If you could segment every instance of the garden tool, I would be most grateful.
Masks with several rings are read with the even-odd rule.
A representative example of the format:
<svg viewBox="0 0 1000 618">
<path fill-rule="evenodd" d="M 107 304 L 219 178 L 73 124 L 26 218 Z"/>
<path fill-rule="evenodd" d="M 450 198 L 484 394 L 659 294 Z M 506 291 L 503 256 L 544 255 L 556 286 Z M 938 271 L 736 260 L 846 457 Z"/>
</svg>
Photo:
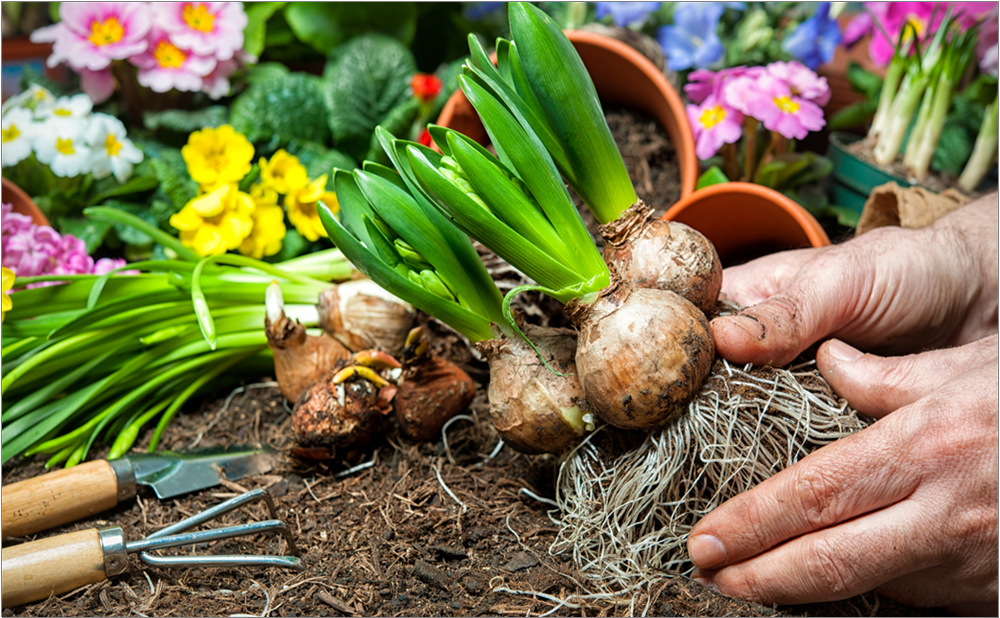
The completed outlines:
<svg viewBox="0 0 1000 618">
<path fill-rule="evenodd" d="M 47 598 L 52 594 L 61 594 L 124 572 L 128 569 L 128 555 L 137 553 L 143 562 L 153 566 L 170 567 L 272 566 L 304 571 L 294 539 L 286 524 L 278 519 L 271 496 L 264 489 L 256 489 L 240 495 L 156 532 L 141 540 L 129 541 L 120 526 L 73 532 L 2 549 L 2 607 L 8 608 Z M 185 555 L 159 556 L 148 553 L 154 550 L 196 544 L 266 532 L 276 532 L 285 537 L 291 556 L 277 555 Z M 265 500 L 272 519 L 222 528 L 190 532 L 186 531 L 243 505 L 260 500 Z"/>
<path fill-rule="evenodd" d="M 225 479 L 232 480 L 264 473 L 270 470 L 273 451 L 267 447 L 237 446 L 239 447 L 201 449 L 187 452 L 160 451 L 153 453 L 131 455 L 110 461 L 97 460 L 11 484 L 2 488 L 2 525 L 4 538 L 25 536 L 83 518 L 112 508 L 120 502 L 136 495 L 138 484 L 151 486 L 160 499 L 217 485 Z"/>
</svg>

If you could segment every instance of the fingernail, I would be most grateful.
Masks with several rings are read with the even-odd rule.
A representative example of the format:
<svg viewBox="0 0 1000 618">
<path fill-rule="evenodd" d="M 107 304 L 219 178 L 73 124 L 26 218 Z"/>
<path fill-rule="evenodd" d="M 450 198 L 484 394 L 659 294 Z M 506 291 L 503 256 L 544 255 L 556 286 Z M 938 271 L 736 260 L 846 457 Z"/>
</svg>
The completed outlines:
<svg viewBox="0 0 1000 618">
<path fill-rule="evenodd" d="M 761 323 L 756 319 L 745 314 L 738 314 L 730 317 L 733 323 L 746 332 L 753 338 L 756 339 L 763 338 L 764 334 L 764 329 Z"/>
<path fill-rule="evenodd" d="M 715 583 L 703 577 L 699 576 L 695 576 L 691 578 L 699 584 L 714 591 L 715 592 L 721 594 L 721 592 Z"/>
<path fill-rule="evenodd" d="M 702 569 L 713 569 L 725 563 L 728 557 L 725 547 L 720 540 L 713 536 L 709 535 L 698 535 L 689 539 L 688 544 L 688 549 L 691 560 L 698 567 Z"/>
<path fill-rule="evenodd" d="M 827 345 L 827 350 L 832 357 L 845 362 L 853 362 L 864 356 L 864 353 L 838 339 L 831 339 Z"/>
</svg>

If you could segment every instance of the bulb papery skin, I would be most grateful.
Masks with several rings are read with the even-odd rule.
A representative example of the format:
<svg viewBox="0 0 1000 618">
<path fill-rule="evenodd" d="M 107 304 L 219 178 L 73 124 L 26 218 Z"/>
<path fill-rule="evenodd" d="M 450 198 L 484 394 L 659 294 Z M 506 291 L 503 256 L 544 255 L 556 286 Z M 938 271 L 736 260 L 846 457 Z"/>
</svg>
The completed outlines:
<svg viewBox="0 0 1000 618">
<path fill-rule="evenodd" d="M 719 256 L 713 245 L 703 234 L 684 224 L 653 218 L 651 209 L 639 200 L 618 219 L 601 227 L 600 231 L 606 240 L 603 256 L 608 265 L 615 268 L 622 280 L 634 288 L 648 288 L 672 291 L 684 297 L 706 314 L 714 313 L 722 284 L 723 270 Z"/>
<path fill-rule="evenodd" d="M 297 446 L 293 451 L 302 458 L 321 460 L 347 457 L 355 449 L 367 445 L 380 430 L 382 418 L 391 411 L 387 402 L 374 384 L 363 379 L 356 379 L 334 384 L 333 378 L 339 370 L 347 366 L 347 362 L 341 362 L 304 392 L 296 403 L 292 418 L 292 425 Z"/>
<path fill-rule="evenodd" d="M 325 335 L 317 336 L 308 335 L 304 326 L 279 312 L 277 320 L 273 321 L 265 316 L 265 328 L 269 346 L 273 353 L 275 366 L 275 374 L 283 395 L 290 402 L 296 402 L 306 389 L 330 371 L 338 361 L 348 359 L 352 353 L 336 340 Z"/>
<path fill-rule="evenodd" d="M 690 302 L 673 292 L 655 289 L 630 289 L 618 280 L 602 292 L 592 304 L 586 305 L 572 301 L 566 311 L 580 331 L 575 359 L 581 385 L 588 401 L 605 422 L 622 429 L 651 429 L 677 419 L 709 374 L 714 357 L 714 347 L 705 315 Z"/>
<path fill-rule="evenodd" d="M 416 359 L 415 364 L 405 369 L 393 402 L 394 411 L 402 433 L 413 441 L 431 441 L 440 436 L 441 429 L 447 421 L 467 408 L 475 396 L 475 385 L 471 378 L 459 367 L 438 357 Z"/>
<path fill-rule="evenodd" d="M 491 415 L 494 425 L 502 439 L 513 448 L 527 454 L 560 453 L 573 447 L 589 428 L 583 420 L 586 404 L 575 367 L 576 334 L 573 330 L 548 328 L 525 324 L 521 330 L 537 347 L 547 362 L 566 377 L 557 376 L 544 366 L 534 351 L 519 337 L 493 339 L 477 343 L 477 348 L 487 358 L 490 369 L 489 398 Z"/>
<path fill-rule="evenodd" d="M 403 349 L 408 332 L 412 327 L 417 313 L 412 306 L 387 292 L 370 280 L 362 279 L 343 283 L 325 290 L 320 295 L 317 307 L 320 318 L 320 325 L 326 333 L 340 341 L 352 351 L 376 349 L 395 356 Z"/>
</svg>

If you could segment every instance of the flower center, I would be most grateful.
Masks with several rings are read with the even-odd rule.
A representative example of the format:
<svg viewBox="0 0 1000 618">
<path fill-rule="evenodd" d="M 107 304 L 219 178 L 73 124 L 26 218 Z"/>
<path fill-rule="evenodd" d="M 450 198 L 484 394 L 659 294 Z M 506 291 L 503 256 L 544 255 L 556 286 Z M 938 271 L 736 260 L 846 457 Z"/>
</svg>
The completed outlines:
<svg viewBox="0 0 1000 618">
<path fill-rule="evenodd" d="M 772 100 L 778 108 L 783 112 L 793 114 L 797 113 L 800 107 L 800 105 L 787 96 L 780 97 L 776 97 Z"/>
<path fill-rule="evenodd" d="M 912 38 L 914 32 L 919 40 L 922 38 L 927 27 L 927 22 L 915 15 L 909 15 L 903 25 L 904 29 L 904 42 Z M 911 29 L 906 27 L 907 24 L 913 27 Z"/>
<path fill-rule="evenodd" d="M 110 134 L 107 137 L 105 144 L 105 148 L 109 156 L 117 156 L 123 144 L 117 140 L 114 135 Z"/>
<path fill-rule="evenodd" d="M 53 111 L 54 115 L 62 116 L 65 117 L 72 116 L 72 111 L 68 109 L 64 108 L 59 108 Z"/>
<path fill-rule="evenodd" d="M 158 43 L 153 55 L 161 67 L 166 68 L 177 68 L 181 67 L 187 58 L 186 54 L 174 45 L 167 41 L 163 40 Z"/>
<path fill-rule="evenodd" d="M 57 138 L 56 149 L 61 153 L 65 155 L 71 155 L 75 153 L 72 139 Z"/>
<path fill-rule="evenodd" d="M 212 32 L 213 30 L 215 16 L 209 12 L 205 5 L 200 3 L 194 4 L 188 4 L 183 7 L 183 20 L 192 28 L 204 32 Z"/>
<path fill-rule="evenodd" d="M 14 140 L 18 138 L 21 134 L 16 125 L 12 124 L 6 129 L 2 129 L 2 142 L 9 142 Z"/>
<path fill-rule="evenodd" d="M 101 46 L 119 42 L 124 36 L 124 29 L 116 17 L 111 17 L 102 22 L 96 20 L 91 23 L 91 35 L 87 39 L 97 46 Z"/>
<path fill-rule="evenodd" d="M 705 129 L 710 129 L 721 121 L 725 119 L 726 115 L 725 109 L 718 105 L 711 108 L 705 109 L 699 119 L 699 120 Z"/>
</svg>

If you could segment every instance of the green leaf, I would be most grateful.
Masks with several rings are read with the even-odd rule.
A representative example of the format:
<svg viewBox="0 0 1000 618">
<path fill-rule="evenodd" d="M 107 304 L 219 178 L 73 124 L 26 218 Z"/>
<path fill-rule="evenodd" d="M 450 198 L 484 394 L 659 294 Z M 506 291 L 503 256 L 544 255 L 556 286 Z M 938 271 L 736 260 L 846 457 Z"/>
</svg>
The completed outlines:
<svg viewBox="0 0 1000 618">
<path fill-rule="evenodd" d="M 377 125 L 383 122 L 394 109 L 411 99 L 410 80 L 417 69 L 412 53 L 399 41 L 383 35 L 364 35 L 351 40 L 340 48 L 337 59 L 330 62 L 324 74 L 326 85 L 325 92 L 330 131 L 338 149 L 359 160 L 368 152 L 372 133 Z"/>
<path fill-rule="evenodd" d="M 872 119 L 877 109 L 877 101 L 867 100 L 862 102 L 851 104 L 839 110 L 833 115 L 828 124 L 829 130 L 842 130 L 860 127 Z"/>
<path fill-rule="evenodd" d="M 382 121 L 379 126 L 394 136 L 406 137 L 409 130 L 420 111 L 421 106 L 418 99 L 411 97 L 391 110 Z M 370 141 L 369 149 L 365 159 L 381 163 L 387 163 L 388 159 L 382 148 L 379 140 L 373 131 Z"/>
<path fill-rule="evenodd" d="M 270 139 L 273 135 L 286 140 L 297 138 L 323 143 L 329 138 L 325 108 L 323 104 L 323 85 L 317 77 L 302 73 L 292 73 L 285 75 L 279 75 L 252 85 L 235 99 L 231 112 L 231 123 L 235 130 L 246 135 L 250 141 L 255 142 Z"/>
<path fill-rule="evenodd" d="M 194 262 L 198 262 L 200 258 L 196 253 L 184 245 L 176 238 L 171 236 L 159 229 L 131 214 L 114 208 L 102 207 L 89 207 L 84 210 L 84 215 L 99 221 L 109 221 L 113 223 L 123 223 L 143 232 L 157 242 L 174 251 L 181 259 Z"/>
<path fill-rule="evenodd" d="M 729 182 L 728 178 L 722 170 L 717 166 L 713 165 L 698 177 L 695 190 L 701 189 L 705 187 Z"/>
<path fill-rule="evenodd" d="M 327 187 L 332 190 L 333 184 L 333 168 L 348 170 L 354 169 L 358 165 L 353 159 L 339 150 L 327 148 L 314 142 L 302 140 L 292 140 L 286 146 L 287 151 L 298 158 L 301 164 L 305 166 L 309 177 L 314 178 L 325 173 L 328 177 Z"/>
<path fill-rule="evenodd" d="M 98 194 L 91 198 L 89 205 L 96 205 L 109 198 L 132 194 L 150 190 L 156 188 L 160 182 L 156 176 L 134 176 L 123 184 Z"/>
<path fill-rule="evenodd" d="M 142 246 L 153 244 L 153 238 L 148 234 L 125 222 L 115 222 L 114 229 L 119 239 L 126 244 Z M 157 227 L 159 223 L 146 205 L 140 204 L 120 202 L 115 200 L 108 200 L 102 206 L 129 213 L 137 217 L 152 227 Z"/>
<path fill-rule="evenodd" d="M 156 112 L 144 112 L 143 121 L 146 128 L 152 131 L 161 128 L 186 134 L 208 127 L 218 127 L 228 122 L 228 109 L 224 106 L 216 105 L 197 110 L 189 110 L 173 109 Z"/>
<path fill-rule="evenodd" d="M 179 150 L 172 149 L 159 152 L 157 158 L 151 161 L 151 168 L 160 184 L 160 189 L 165 197 L 171 201 L 176 209 L 180 209 L 197 195 L 197 185 L 188 174 Z"/>
<path fill-rule="evenodd" d="M 290 74 L 288 67 L 281 63 L 277 62 L 264 62 L 254 65 L 249 71 L 246 78 L 246 82 L 251 85 L 255 85 L 275 79 L 284 77 Z"/>
<path fill-rule="evenodd" d="M 102 245 L 105 238 L 113 223 L 109 221 L 96 221 L 84 218 L 60 218 L 59 223 L 60 231 L 64 234 L 70 234 L 81 240 L 85 243 L 88 254 L 92 254 Z"/>
<path fill-rule="evenodd" d="M 956 176 L 961 174 L 965 165 L 971 154 L 976 136 L 976 132 L 970 136 L 968 129 L 959 122 L 949 120 L 944 125 L 937 145 L 933 155 L 932 164 L 933 169 L 946 172 Z"/>
<path fill-rule="evenodd" d="M 859 92 L 863 93 L 868 99 L 874 99 L 876 103 L 880 94 L 883 84 L 882 78 L 864 69 L 854 62 L 850 62 L 847 71 L 847 78 L 853 88 Z"/>
<path fill-rule="evenodd" d="M 260 56 L 265 47 L 266 25 L 267 21 L 275 12 L 283 7 L 287 2 L 255 2 L 244 5 L 248 21 L 247 25 L 244 30 L 244 52 L 253 56 Z"/>
<path fill-rule="evenodd" d="M 374 32 L 382 33 L 397 39 L 407 46 L 411 43 L 416 31 L 416 5 L 411 3 L 318 3 L 295 2 L 290 4 L 284 11 L 285 18 L 298 39 L 310 45 L 322 54 L 329 54 L 336 47 L 356 36 Z"/>
<path fill-rule="evenodd" d="M 838 206 L 831 206 L 829 209 L 837 216 L 838 223 L 847 227 L 856 228 L 860 217 L 860 212 L 849 208 Z"/>
</svg>

